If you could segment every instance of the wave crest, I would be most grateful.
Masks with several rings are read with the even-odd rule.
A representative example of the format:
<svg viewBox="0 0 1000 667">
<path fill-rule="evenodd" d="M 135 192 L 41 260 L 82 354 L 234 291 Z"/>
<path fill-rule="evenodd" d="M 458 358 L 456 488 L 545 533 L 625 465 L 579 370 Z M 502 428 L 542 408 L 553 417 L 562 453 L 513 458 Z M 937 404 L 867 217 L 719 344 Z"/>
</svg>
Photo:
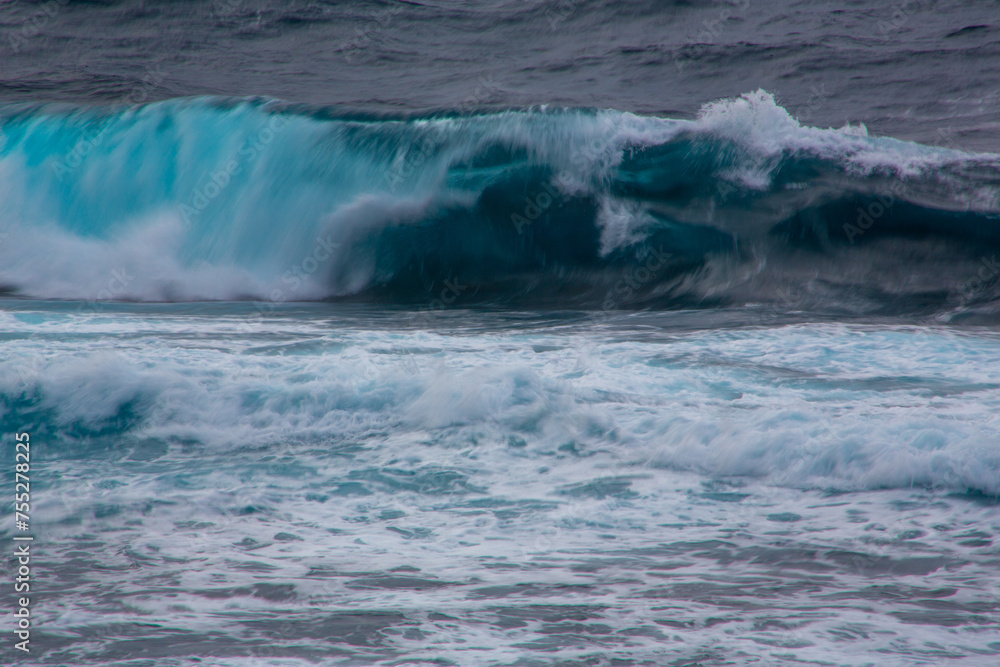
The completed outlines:
<svg viewBox="0 0 1000 667">
<path fill-rule="evenodd" d="M 270 100 L 185 99 L 121 109 L 76 109 L 15 105 L 0 107 L 0 195 L 3 199 L 0 281 L 9 291 L 38 298 L 176 300 L 253 298 L 283 301 L 344 298 L 424 303 L 448 280 L 471 285 L 462 299 L 517 305 L 550 303 L 662 308 L 769 303 L 791 307 L 850 310 L 939 309 L 994 303 L 998 294 L 993 276 L 979 276 L 1000 248 L 998 155 L 964 153 L 873 136 L 857 127 L 821 129 L 802 126 L 764 91 L 707 104 L 693 121 L 671 120 L 613 111 L 545 109 L 409 118 L 369 118 L 290 108 Z M 137 277 L 110 291 L 115 270 Z M 663 258 L 652 272 L 646 264 L 652 254 Z"/>
</svg>

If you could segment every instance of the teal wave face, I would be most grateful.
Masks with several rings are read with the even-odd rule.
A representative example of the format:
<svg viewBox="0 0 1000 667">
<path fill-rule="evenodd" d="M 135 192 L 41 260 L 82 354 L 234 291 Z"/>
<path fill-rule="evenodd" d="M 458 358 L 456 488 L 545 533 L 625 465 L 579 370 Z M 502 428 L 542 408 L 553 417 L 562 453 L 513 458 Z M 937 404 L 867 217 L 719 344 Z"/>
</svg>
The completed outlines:
<svg viewBox="0 0 1000 667">
<path fill-rule="evenodd" d="M 847 307 L 864 279 L 867 305 L 934 303 L 951 308 L 982 262 L 982 253 L 1000 247 L 998 159 L 870 137 L 857 128 L 823 130 L 801 126 L 764 92 L 708 105 L 692 122 L 646 117 L 615 111 L 545 109 L 401 118 L 361 117 L 291 108 L 268 100 L 185 99 L 128 108 L 77 109 L 15 106 L 0 107 L 0 186 L 4 202 L 1 283 L 14 293 L 47 298 L 141 300 L 374 298 L 426 303 L 448 280 L 473 301 L 669 307 L 775 301 Z M 919 281 L 892 278 L 904 256 L 922 274 Z M 854 281 L 843 277 L 874 263 L 881 268 Z M 978 303 L 995 299 L 992 284 L 970 299 Z"/>
</svg>

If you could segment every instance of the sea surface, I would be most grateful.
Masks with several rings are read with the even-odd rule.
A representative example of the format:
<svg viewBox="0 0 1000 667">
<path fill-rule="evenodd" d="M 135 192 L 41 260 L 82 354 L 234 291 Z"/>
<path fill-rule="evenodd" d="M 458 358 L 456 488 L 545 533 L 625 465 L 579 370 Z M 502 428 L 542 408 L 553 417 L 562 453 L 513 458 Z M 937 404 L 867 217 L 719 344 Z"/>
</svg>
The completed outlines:
<svg viewBox="0 0 1000 667">
<path fill-rule="evenodd" d="M 17 1 L 0 4 L 0 421 L 3 457 L 14 468 L 14 433 L 31 434 L 32 652 L 15 650 L 13 615 L 4 614 L 0 664 L 134 667 L 363 665 L 546 666 L 993 666 L 1000 654 L 1000 2 L 665 2 L 562 0 L 479 2 Z M 6 501 L 0 532 L 7 572 L 15 572 L 13 506 Z M 13 585 L 4 584 L 4 609 L 15 609 Z"/>
</svg>

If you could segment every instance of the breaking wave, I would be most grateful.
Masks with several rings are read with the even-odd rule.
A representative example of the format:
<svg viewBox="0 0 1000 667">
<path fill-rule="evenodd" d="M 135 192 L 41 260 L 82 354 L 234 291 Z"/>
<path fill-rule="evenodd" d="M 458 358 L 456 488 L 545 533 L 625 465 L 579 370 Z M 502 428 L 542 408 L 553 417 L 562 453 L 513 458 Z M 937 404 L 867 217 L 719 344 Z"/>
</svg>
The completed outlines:
<svg viewBox="0 0 1000 667">
<path fill-rule="evenodd" d="M 257 299 L 278 302 L 344 298 L 409 303 L 668 308 L 773 304 L 783 308 L 863 312 L 992 309 L 1000 284 L 1000 155 L 965 153 L 868 135 L 863 125 L 828 130 L 802 126 L 763 90 L 704 106 L 695 120 L 672 120 L 609 110 L 535 108 L 486 113 L 463 110 L 416 117 L 379 117 L 289 106 L 273 100 L 183 99 L 124 108 L 0 105 L 0 230 L 0 283 L 9 293 L 39 298 L 162 301 Z"/>
</svg>

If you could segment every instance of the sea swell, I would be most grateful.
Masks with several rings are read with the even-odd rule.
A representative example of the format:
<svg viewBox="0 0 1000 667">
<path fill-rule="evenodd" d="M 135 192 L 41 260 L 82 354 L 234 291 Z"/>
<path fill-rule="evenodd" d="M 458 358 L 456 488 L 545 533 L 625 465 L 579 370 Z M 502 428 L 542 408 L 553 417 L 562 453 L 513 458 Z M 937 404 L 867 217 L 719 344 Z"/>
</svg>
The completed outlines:
<svg viewBox="0 0 1000 667">
<path fill-rule="evenodd" d="M 992 311 L 1000 292 L 1000 171 L 1000 158 L 868 136 L 863 126 L 823 129 L 802 126 L 763 91 L 706 105 L 695 120 L 671 120 L 606 110 L 540 108 L 484 113 L 470 111 L 393 118 L 293 107 L 271 100 L 181 99 L 139 106 L 98 108 L 10 105 L 0 107 L 0 222 L 5 234 L 0 250 L 0 282 L 11 294 L 56 299 L 167 301 L 252 299 L 273 302 L 352 298 L 390 303 L 669 309 L 767 304 L 790 310 L 861 313 Z"/>
<path fill-rule="evenodd" d="M 657 327 L 656 313 L 621 315 L 602 323 L 586 312 L 532 327 L 500 326 L 495 314 L 437 310 L 416 331 L 403 331 L 411 314 L 356 307 L 356 315 L 330 314 L 322 304 L 279 308 L 262 327 L 246 327 L 252 304 L 116 305 L 101 313 L 80 312 L 71 304 L 23 303 L 0 317 L 7 356 L 0 360 L 0 424 L 44 435 L 48 456 L 60 460 L 124 460 L 283 451 L 296 457 L 319 451 L 373 469 L 410 460 L 419 471 L 500 471 L 535 463 L 592 466 L 599 475 L 666 469 L 726 480 L 756 479 L 779 486 L 840 491 L 920 487 L 995 497 L 1000 491 L 1000 457 L 996 445 L 1000 397 L 994 371 L 999 360 L 994 336 L 947 327 L 817 324 L 676 331 Z M 345 475 L 338 483 L 361 494 L 357 480 Z"/>
</svg>

